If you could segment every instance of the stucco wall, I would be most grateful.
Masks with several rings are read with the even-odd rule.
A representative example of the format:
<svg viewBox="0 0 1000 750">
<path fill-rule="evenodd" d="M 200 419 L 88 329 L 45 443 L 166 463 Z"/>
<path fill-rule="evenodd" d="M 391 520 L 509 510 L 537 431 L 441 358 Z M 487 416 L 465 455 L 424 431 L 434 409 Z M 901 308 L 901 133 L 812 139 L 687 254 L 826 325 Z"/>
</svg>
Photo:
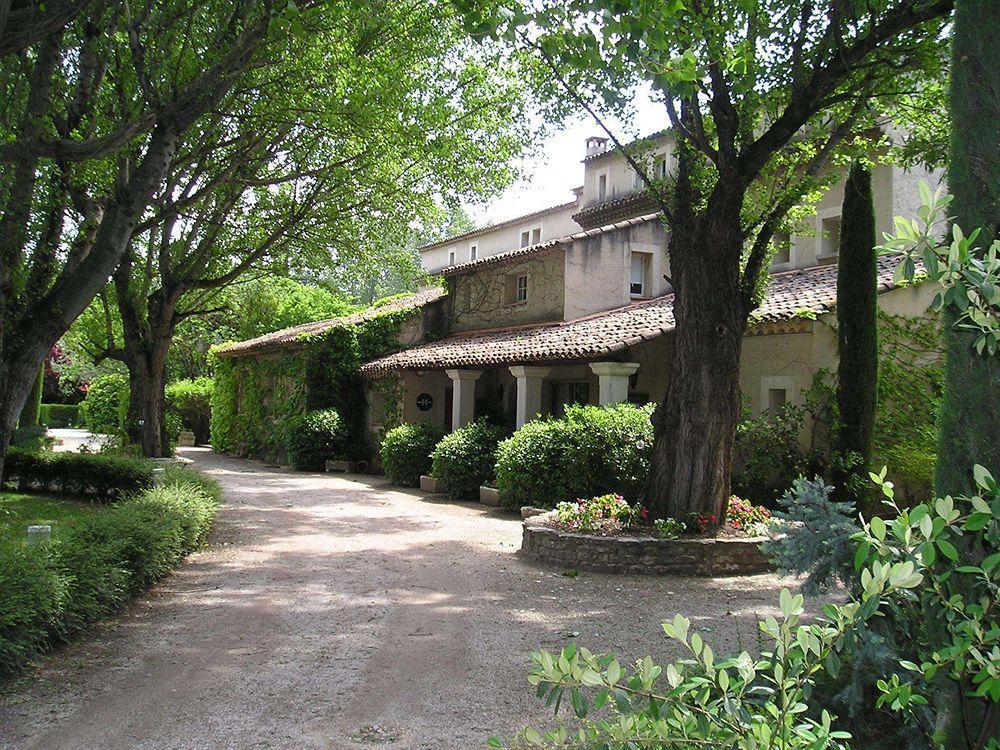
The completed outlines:
<svg viewBox="0 0 1000 750">
<path fill-rule="evenodd" d="M 512 225 L 493 230 L 485 229 L 479 234 L 455 242 L 437 246 L 421 251 L 421 265 L 425 271 L 436 272 L 449 265 L 450 251 L 455 250 L 455 264 L 465 263 L 471 260 L 471 246 L 477 243 L 479 259 L 521 247 L 521 232 L 541 228 L 541 242 L 571 235 L 582 229 L 571 217 L 580 209 L 575 204 L 569 207 L 529 221 L 519 222 Z"/>
<path fill-rule="evenodd" d="M 451 331 L 460 331 L 501 327 L 555 320 L 562 318 L 565 292 L 564 277 L 564 246 L 558 245 L 523 262 L 491 268 L 455 277 L 454 284 Z M 507 302 L 507 279 L 526 273 L 528 280 L 528 294 L 525 302 Z"/>
<path fill-rule="evenodd" d="M 584 208 L 628 195 L 636 191 L 634 171 L 620 151 L 611 151 L 607 155 L 585 162 L 584 186 L 580 207 Z M 641 154 L 651 162 L 655 155 L 662 155 L 666 157 L 668 171 L 672 171 L 674 165 L 672 156 L 673 144 L 673 137 L 668 134 L 654 140 L 648 148 Z M 607 176 L 607 191 L 603 200 L 599 194 L 599 179 L 602 174 Z"/>
</svg>

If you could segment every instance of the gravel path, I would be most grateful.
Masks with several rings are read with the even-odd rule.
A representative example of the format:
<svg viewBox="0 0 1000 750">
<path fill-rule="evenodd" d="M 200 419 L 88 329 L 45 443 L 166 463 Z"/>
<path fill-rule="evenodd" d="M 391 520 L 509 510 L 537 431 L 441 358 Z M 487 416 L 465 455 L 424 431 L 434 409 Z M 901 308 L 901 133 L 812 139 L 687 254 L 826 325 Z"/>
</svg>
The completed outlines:
<svg viewBox="0 0 1000 750">
<path fill-rule="evenodd" d="M 572 638 L 596 651 L 613 650 L 628 660 L 650 653 L 661 659 L 679 656 L 658 625 L 678 611 L 689 615 L 718 653 L 757 645 L 756 617 L 774 612 L 782 581 L 774 576 L 723 579 L 639 578 L 581 573 L 576 577 L 524 563 L 515 555 L 520 539 L 520 519 L 479 505 L 433 501 L 418 493 L 391 489 L 382 478 L 292 473 L 195 449 L 181 451 L 221 482 L 226 492 L 211 544 L 118 618 L 95 629 L 90 636 L 43 659 L 38 669 L 5 691 L 0 706 L 0 749 L 44 750 L 410 748 L 482 748 L 489 734 L 504 734 L 549 717 L 525 681 L 531 649 L 560 647 Z"/>
</svg>

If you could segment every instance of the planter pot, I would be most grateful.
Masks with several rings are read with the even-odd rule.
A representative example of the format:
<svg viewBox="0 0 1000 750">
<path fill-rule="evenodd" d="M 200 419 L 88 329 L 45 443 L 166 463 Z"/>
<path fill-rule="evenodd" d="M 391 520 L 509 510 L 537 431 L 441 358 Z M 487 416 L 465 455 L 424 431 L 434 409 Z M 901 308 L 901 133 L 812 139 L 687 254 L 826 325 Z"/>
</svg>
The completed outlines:
<svg viewBox="0 0 1000 750">
<path fill-rule="evenodd" d="M 422 475 L 420 478 L 420 489 L 425 492 L 432 493 L 438 493 L 438 479 L 430 476 Z"/>
<path fill-rule="evenodd" d="M 500 503 L 499 492 L 496 488 L 485 486 L 480 486 L 480 502 L 491 507 L 499 507 Z"/>
</svg>

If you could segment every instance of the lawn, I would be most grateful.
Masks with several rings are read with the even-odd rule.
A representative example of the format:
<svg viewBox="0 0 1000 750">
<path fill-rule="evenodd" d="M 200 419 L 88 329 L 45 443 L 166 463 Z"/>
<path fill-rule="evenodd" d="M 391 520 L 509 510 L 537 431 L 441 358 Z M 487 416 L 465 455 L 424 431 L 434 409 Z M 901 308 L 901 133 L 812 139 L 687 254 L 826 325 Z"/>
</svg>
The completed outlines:
<svg viewBox="0 0 1000 750">
<path fill-rule="evenodd" d="M 84 519 L 106 510 L 104 506 L 53 496 L 10 493 L 0 493 L 0 537 L 26 537 L 26 530 L 28 525 L 51 525 L 53 529 L 53 537 L 58 538 Z"/>
</svg>

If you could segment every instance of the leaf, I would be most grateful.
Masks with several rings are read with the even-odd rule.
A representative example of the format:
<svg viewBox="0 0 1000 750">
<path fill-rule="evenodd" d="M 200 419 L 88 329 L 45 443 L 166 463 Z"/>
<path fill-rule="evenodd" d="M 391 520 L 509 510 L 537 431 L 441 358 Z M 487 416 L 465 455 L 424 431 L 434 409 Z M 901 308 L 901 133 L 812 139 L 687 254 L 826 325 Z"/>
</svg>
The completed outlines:
<svg viewBox="0 0 1000 750">
<path fill-rule="evenodd" d="M 880 541 L 884 541 L 886 533 L 886 525 L 883 519 L 875 515 L 870 522 L 870 527 L 874 536 Z"/>
<path fill-rule="evenodd" d="M 601 675 L 592 669 L 587 668 L 581 674 L 580 680 L 585 686 L 594 687 L 603 686 L 605 683 Z"/>
<path fill-rule="evenodd" d="M 935 543 L 943 555 L 953 561 L 958 560 L 958 553 L 954 546 L 948 541 L 944 539 L 938 539 Z"/>
</svg>

